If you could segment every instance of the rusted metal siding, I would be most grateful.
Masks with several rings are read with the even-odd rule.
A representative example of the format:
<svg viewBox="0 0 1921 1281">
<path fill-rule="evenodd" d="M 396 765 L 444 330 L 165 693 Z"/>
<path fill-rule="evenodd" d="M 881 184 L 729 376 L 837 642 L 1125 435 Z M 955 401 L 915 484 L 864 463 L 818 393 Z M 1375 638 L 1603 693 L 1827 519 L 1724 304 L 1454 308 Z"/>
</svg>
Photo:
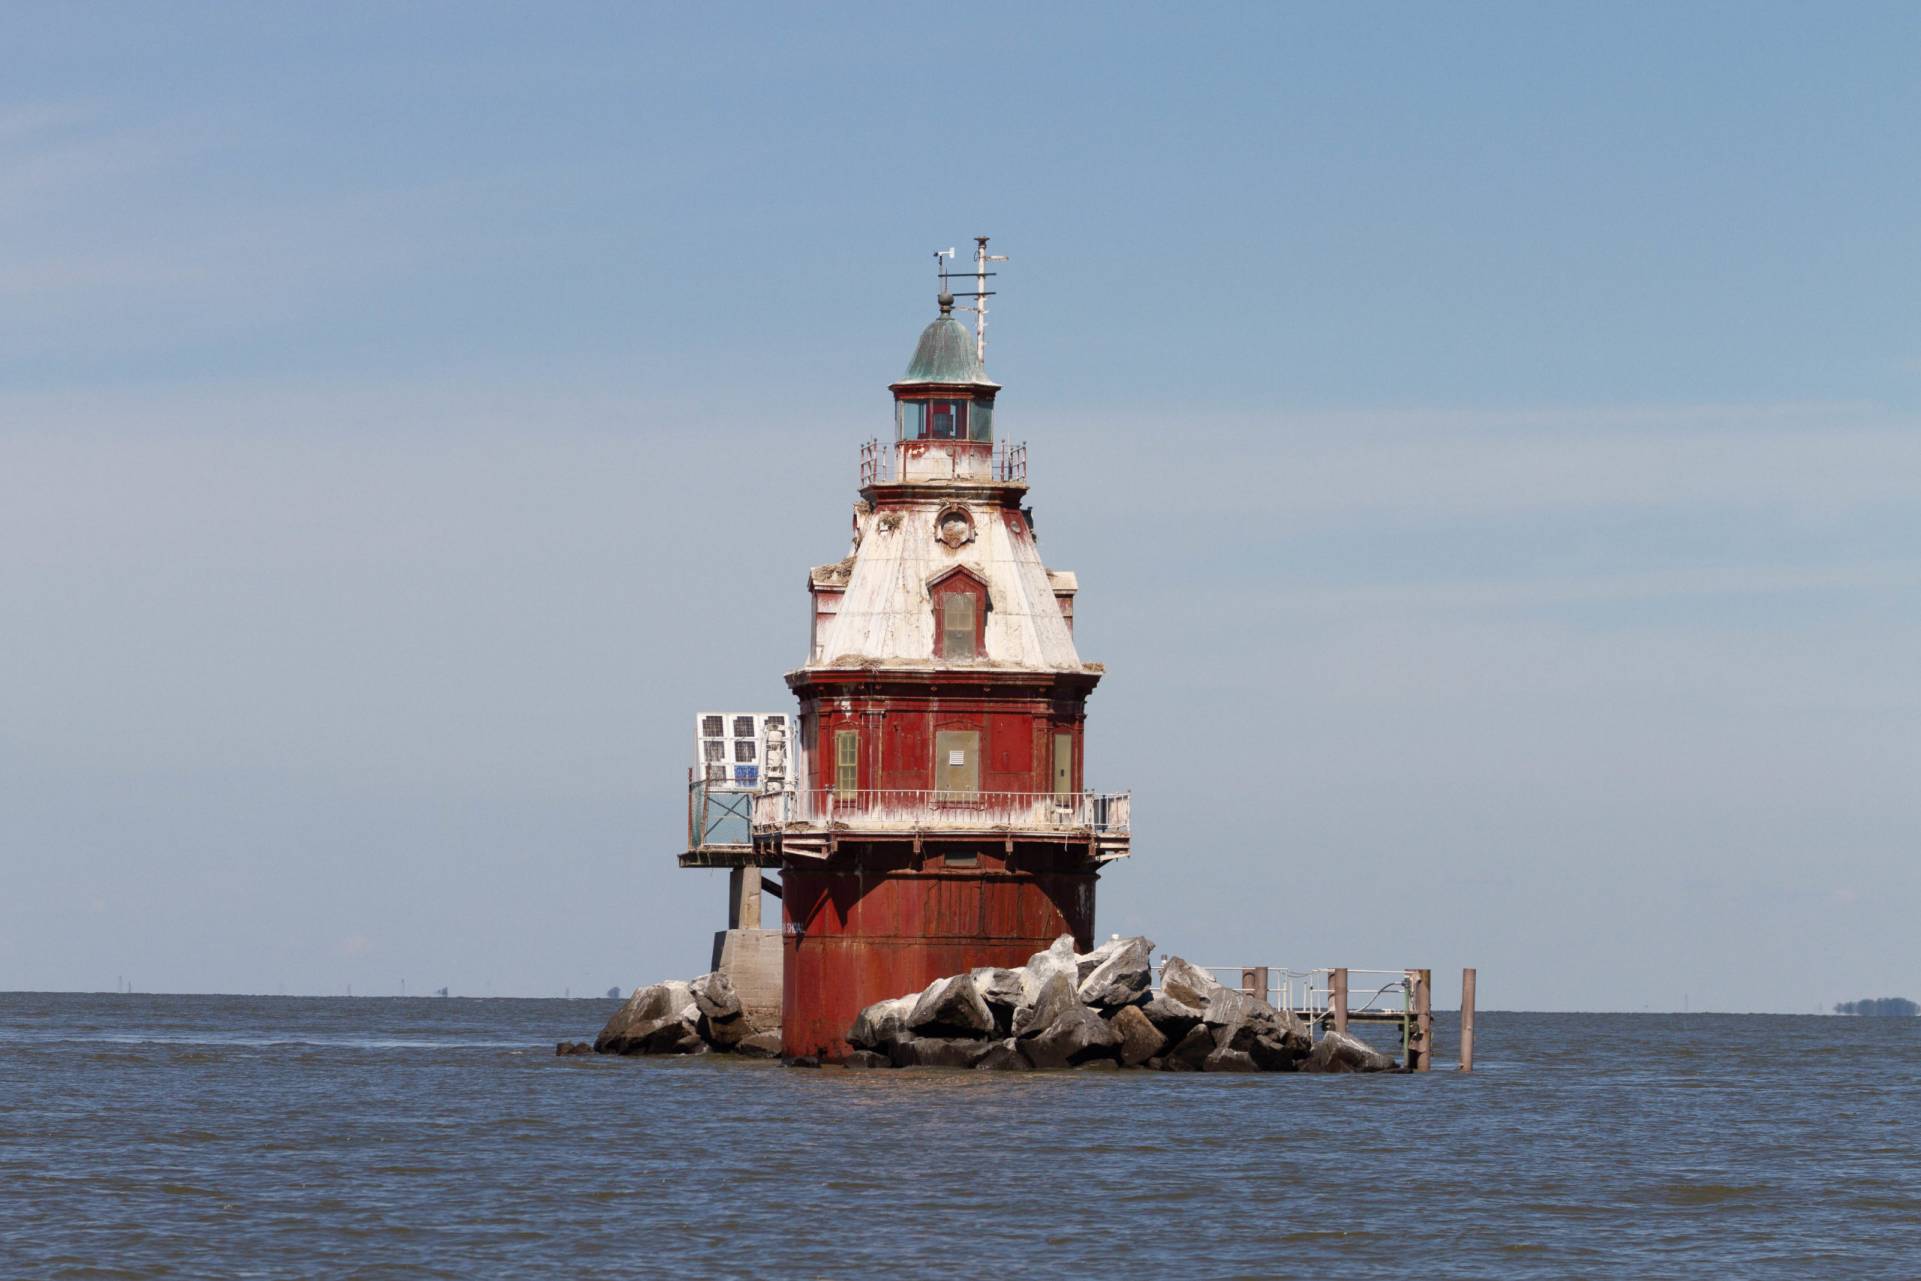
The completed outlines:
<svg viewBox="0 0 1921 1281">
<path fill-rule="evenodd" d="M 836 731 L 853 730 L 861 734 L 860 787 L 864 789 L 921 789 L 939 786 L 934 738 L 937 731 L 981 733 L 981 790 L 997 792 L 1035 792 L 1053 790 L 1052 735 L 1066 732 L 1077 740 L 1075 788 L 1079 788 L 1078 747 L 1084 716 L 1082 700 L 1015 695 L 1001 690 L 988 697 L 959 690 L 933 694 L 924 688 L 913 694 L 839 690 L 830 688 L 803 700 L 803 733 L 813 726 L 809 746 L 818 761 L 833 761 Z M 812 773 L 818 787 L 831 785 L 831 771 L 816 768 Z"/>
<path fill-rule="evenodd" d="M 784 1053 L 835 1059 L 848 1053 L 845 1034 L 860 1009 L 872 1002 L 920 990 L 937 978 L 987 965 L 1019 966 L 1061 934 L 1070 932 L 1083 950 L 1092 945 L 1096 873 L 1081 854 L 1054 846 L 1017 844 L 1011 857 L 999 846 L 953 844 L 918 855 L 899 849 L 867 850 L 837 859 L 832 867 L 783 869 L 782 905 L 785 928 Z"/>
</svg>

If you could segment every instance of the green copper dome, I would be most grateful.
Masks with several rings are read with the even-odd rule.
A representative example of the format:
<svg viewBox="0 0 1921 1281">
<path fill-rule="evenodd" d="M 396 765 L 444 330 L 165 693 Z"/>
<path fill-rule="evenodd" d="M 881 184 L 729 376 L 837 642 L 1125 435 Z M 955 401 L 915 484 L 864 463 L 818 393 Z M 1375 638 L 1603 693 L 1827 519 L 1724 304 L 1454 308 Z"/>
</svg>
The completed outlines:
<svg viewBox="0 0 1921 1281">
<path fill-rule="evenodd" d="M 993 387 L 999 386 L 987 378 L 976 352 L 976 337 L 972 331 L 952 314 L 953 296 L 943 294 L 940 301 L 941 315 L 922 332 L 905 375 L 899 380 L 901 384 L 939 384 Z"/>
</svg>

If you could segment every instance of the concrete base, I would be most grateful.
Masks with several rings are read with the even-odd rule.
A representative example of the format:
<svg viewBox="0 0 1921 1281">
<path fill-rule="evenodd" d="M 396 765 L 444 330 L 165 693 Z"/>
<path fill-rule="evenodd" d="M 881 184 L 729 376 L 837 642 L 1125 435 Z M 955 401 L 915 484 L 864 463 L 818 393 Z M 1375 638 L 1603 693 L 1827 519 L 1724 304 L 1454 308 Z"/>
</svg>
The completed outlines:
<svg viewBox="0 0 1921 1281">
<path fill-rule="evenodd" d="M 716 932 L 711 969 L 727 976 L 741 1000 L 747 1016 L 760 1030 L 780 1029 L 783 981 L 783 943 L 781 930 L 741 928 Z"/>
</svg>

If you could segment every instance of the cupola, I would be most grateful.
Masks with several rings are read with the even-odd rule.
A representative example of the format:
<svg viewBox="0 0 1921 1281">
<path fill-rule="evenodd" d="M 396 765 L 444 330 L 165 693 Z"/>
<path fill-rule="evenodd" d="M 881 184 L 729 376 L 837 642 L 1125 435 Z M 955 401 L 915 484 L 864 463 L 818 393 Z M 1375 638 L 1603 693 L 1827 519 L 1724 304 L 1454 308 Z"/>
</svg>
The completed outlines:
<svg viewBox="0 0 1921 1281">
<path fill-rule="evenodd" d="M 993 405 L 1000 386 L 985 375 L 977 336 L 954 315 L 954 295 L 944 292 L 938 296 L 939 316 L 922 331 L 905 375 L 890 386 L 896 402 L 896 439 L 900 443 L 902 480 L 984 476 L 991 460 Z"/>
</svg>

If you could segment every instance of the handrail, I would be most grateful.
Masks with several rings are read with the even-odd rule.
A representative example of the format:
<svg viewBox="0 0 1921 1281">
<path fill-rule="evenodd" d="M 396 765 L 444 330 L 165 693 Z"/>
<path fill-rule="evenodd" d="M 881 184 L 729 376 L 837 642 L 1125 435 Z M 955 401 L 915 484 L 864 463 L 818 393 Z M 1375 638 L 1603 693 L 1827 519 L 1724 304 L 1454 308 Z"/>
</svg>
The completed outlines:
<svg viewBox="0 0 1921 1281">
<path fill-rule="evenodd" d="M 830 788 L 796 792 L 764 793 L 756 797 L 753 822 L 756 830 L 847 827 L 863 829 L 998 829 L 1127 833 L 1131 827 L 1131 793 L 967 792 L 948 789 L 859 789 L 840 791 Z"/>
</svg>

